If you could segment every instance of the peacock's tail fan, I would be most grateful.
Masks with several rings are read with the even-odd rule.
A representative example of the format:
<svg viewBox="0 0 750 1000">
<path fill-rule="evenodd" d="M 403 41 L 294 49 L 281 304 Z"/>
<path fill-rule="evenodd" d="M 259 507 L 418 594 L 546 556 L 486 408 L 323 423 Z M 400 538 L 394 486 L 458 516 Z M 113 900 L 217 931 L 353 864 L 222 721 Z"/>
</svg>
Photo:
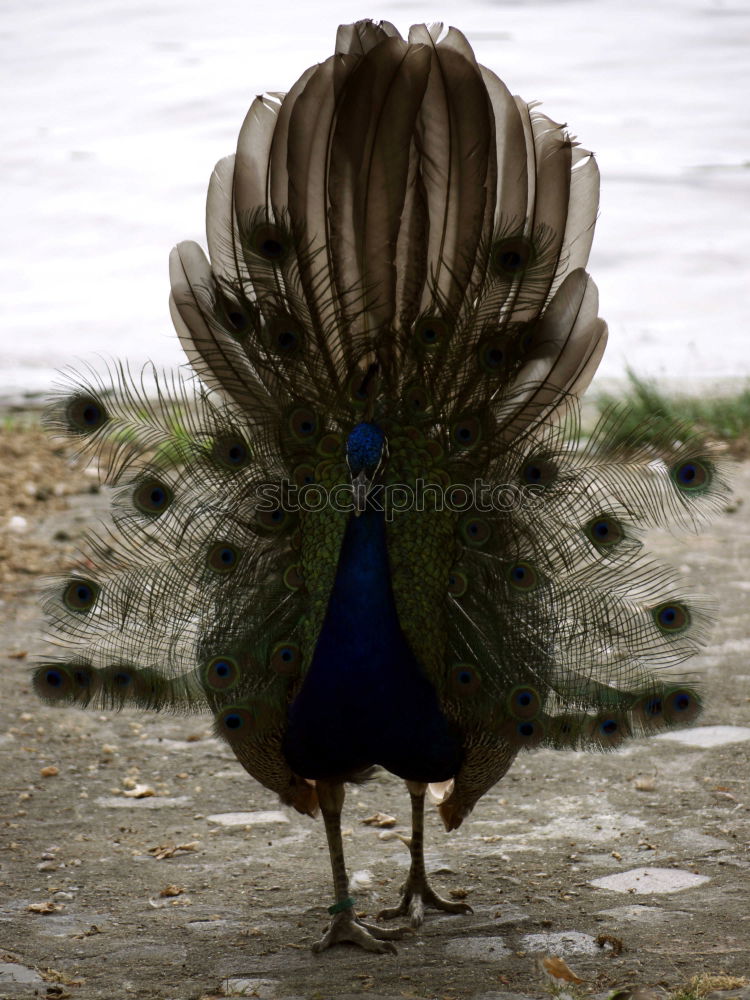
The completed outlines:
<svg viewBox="0 0 750 1000">
<path fill-rule="evenodd" d="M 124 371 L 108 388 L 92 380 L 53 404 L 48 418 L 58 432 L 66 429 L 79 450 L 98 463 L 103 479 L 113 485 L 110 523 L 89 534 L 83 560 L 68 576 L 47 583 L 44 598 L 54 652 L 34 673 L 34 688 L 46 701 L 102 708 L 138 707 L 145 709 L 213 712 L 218 730 L 251 773 L 304 811 L 315 811 L 315 791 L 285 767 L 279 752 L 287 705 L 304 672 L 312 635 L 320 625 L 336 564 L 344 515 L 332 516 L 328 508 L 302 513 L 292 493 L 307 486 L 318 469 L 324 481 L 337 482 L 343 475 L 334 458 L 341 441 L 328 434 L 309 406 L 281 407 L 274 421 L 251 426 L 237 409 L 209 394 L 180 383 L 177 395 L 147 398 Z"/>
<path fill-rule="evenodd" d="M 133 376 L 120 365 L 106 379 L 77 380 L 51 405 L 49 424 L 69 436 L 113 488 L 111 523 L 90 536 L 84 560 L 67 578 L 50 583 L 45 600 L 56 650 L 35 672 L 35 689 L 49 702 L 213 712 L 216 728 L 250 772 L 305 812 L 316 808 L 313 787 L 285 766 L 280 748 L 288 706 L 305 678 L 328 607 L 346 524 L 355 506 L 346 440 L 357 422 L 376 422 L 388 445 L 367 503 L 383 503 L 393 590 L 402 630 L 447 714 L 463 734 L 465 757 L 443 814 L 455 826 L 523 746 L 608 749 L 624 738 L 690 720 L 701 706 L 693 685 L 674 673 L 702 642 L 710 616 L 670 573 L 643 553 L 643 534 L 652 525 L 694 528 L 723 501 L 727 484 L 720 460 L 684 427 L 643 427 L 624 442 L 618 435 L 623 413 L 615 408 L 586 436 L 579 428 L 577 401 L 597 367 L 607 337 L 594 285 L 585 270 L 599 203 L 595 159 L 560 126 L 512 95 L 495 75 L 477 63 L 465 38 L 453 28 L 414 26 L 406 42 L 389 23 L 359 22 L 339 30 L 334 56 L 306 71 L 287 94 L 267 94 L 252 102 L 233 155 L 218 162 L 207 190 L 207 257 L 197 243 L 179 243 L 170 256 L 171 314 L 192 370 L 189 377 Z"/>
<path fill-rule="evenodd" d="M 391 27 L 366 23 L 340 32 L 335 56 L 306 72 L 286 95 L 268 94 L 254 101 L 241 130 L 236 154 L 218 163 L 209 185 L 207 219 L 210 261 L 195 243 L 180 243 L 171 257 L 172 316 L 191 364 L 202 380 L 260 424 L 275 420 L 279 408 L 298 400 L 324 408 L 330 422 L 349 424 L 369 368 L 377 366 L 377 394 L 389 401 L 408 395 L 415 406 L 430 407 L 448 420 L 493 403 L 509 440 L 554 411 L 566 395 L 583 391 L 604 347 L 605 326 L 597 317 L 597 291 L 584 271 L 598 205 L 598 174 L 592 155 L 578 148 L 565 130 L 512 96 L 498 79 L 477 64 L 465 38 L 453 28 L 414 26 L 406 43 Z"/>
<path fill-rule="evenodd" d="M 589 434 L 583 435 L 570 407 L 567 420 L 547 422 L 509 444 L 495 432 L 490 408 L 453 429 L 423 421 L 395 437 L 391 459 L 403 478 L 418 467 L 425 483 L 403 479 L 390 509 L 389 546 L 396 597 L 403 627 L 439 692 L 444 709 L 465 733 L 466 760 L 449 797 L 439 807 L 448 828 L 454 828 L 500 775 L 505 761 L 520 749 L 541 746 L 604 751 L 617 747 L 622 741 L 693 721 L 702 709 L 694 678 L 678 670 L 704 643 L 711 620 L 711 604 L 687 591 L 681 578 L 644 551 L 644 530 L 652 526 L 694 529 L 729 495 L 725 466 L 718 447 L 707 445 L 681 425 L 666 426 L 656 421 L 622 442 L 619 432 L 623 409 L 605 414 Z M 406 481 L 427 514 L 401 508 Z M 443 597 L 436 596 L 437 566 L 443 575 Z"/>
</svg>

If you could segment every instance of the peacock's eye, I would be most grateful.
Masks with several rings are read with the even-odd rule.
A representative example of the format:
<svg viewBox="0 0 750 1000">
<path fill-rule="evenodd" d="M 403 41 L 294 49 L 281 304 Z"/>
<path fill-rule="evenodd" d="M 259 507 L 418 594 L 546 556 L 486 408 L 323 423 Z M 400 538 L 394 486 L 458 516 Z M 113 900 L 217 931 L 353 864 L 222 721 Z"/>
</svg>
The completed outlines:
<svg viewBox="0 0 750 1000">
<path fill-rule="evenodd" d="M 460 696 L 466 696 L 474 693 L 481 687 L 481 677 L 475 665 L 468 663 L 458 663 L 453 666 L 451 670 L 450 677 L 451 687 L 454 693 Z"/>
<path fill-rule="evenodd" d="M 499 736 L 512 747 L 529 749 L 538 746 L 543 740 L 546 734 L 544 725 L 537 719 L 529 719 L 507 718 L 500 728 Z"/>
<path fill-rule="evenodd" d="M 538 486 L 547 486 L 555 480 L 558 470 L 557 465 L 553 462 L 542 457 L 530 457 L 521 467 L 519 477 L 524 484 Z"/>
<path fill-rule="evenodd" d="M 79 690 L 83 691 L 93 686 L 94 680 L 94 673 L 91 667 L 78 665 L 70 669 L 74 684 Z"/>
<path fill-rule="evenodd" d="M 520 361 L 525 360 L 531 353 L 534 348 L 540 345 L 543 336 L 539 325 L 535 320 L 521 326 L 517 331 L 513 340 L 512 349 L 515 360 Z"/>
<path fill-rule="evenodd" d="M 485 519 L 474 516 L 470 516 L 460 521 L 460 532 L 463 539 L 466 544 L 472 547 L 480 547 L 486 543 L 490 537 L 491 533 L 491 528 L 489 524 Z"/>
<path fill-rule="evenodd" d="M 69 694 L 72 688 L 72 679 L 68 671 L 62 667 L 50 667 L 39 670 L 35 676 L 35 685 L 45 696 L 59 698 Z"/>
<path fill-rule="evenodd" d="M 539 585 L 539 577 L 535 568 L 527 562 L 518 562 L 510 567 L 507 573 L 507 578 L 510 585 L 514 590 L 525 592 L 533 590 Z"/>
<path fill-rule="evenodd" d="M 667 724 L 684 724 L 693 720 L 700 714 L 702 706 L 699 696 L 692 690 L 681 688 L 674 688 L 667 693 L 664 700 L 664 714 Z"/>
<path fill-rule="evenodd" d="M 210 570 L 217 574 L 224 575 L 232 572 L 236 567 L 238 563 L 240 554 L 239 550 L 231 543 L 224 541 L 219 541 L 212 546 L 209 550 L 207 558 L 207 565 Z"/>
<path fill-rule="evenodd" d="M 642 706 L 642 711 L 644 716 L 649 719 L 655 719 L 661 717 L 663 714 L 663 700 L 659 697 L 656 696 L 646 699 Z"/>
<path fill-rule="evenodd" d="M 32 683 L 35 693 L 44 701 L 50 703 L 57 703 L 75 698 L 76 694 L 72 677 L 67 665 L 59 664 L 46 664 L 40 666 L 35 670 Z"/>
<path fill-rule="evenodd" d="M 297 440 L 301 442 L 305 442 L 310 440 L 315 437 L 318 431 L 318 420 L 317 416 L 313 410 L 307 407 L 296 407 L 290 414 L 288 420 L 288 425 L 292 435 Z"/>
<path fill-rule="evenodd" d="M 66 414 L 68 425 L 71 431 L 83 434 L 91 433 L 99 429 L 109 420 L 109 416 L 105 408 L 98 398 L 92 395 L 80 395 L 70 400 L 66 408 Z"/>
<path fill-rule="evenodd" d="M 271 509 L 258 511 L 257 515 L 260 526 L 271 532 L 278 532 L 287 527 L 290 519 L 287 511 L 280 506 L 277 506 Z"/>
<path fill-rule="evenodd" d="M 62 701 L 72 701 L 89 702 L 97 683 L 96 671 L 87 664 L 77 663 L 45 664 L 38 667 L 34 673 L 32 683 L 36 694 L 43 700 L 50 703 L 58 703 Z"/>
<path fill-rule="evenodd" d="M 208 687 L 216 691 L 223 691 L 228 690 L 235 686 L 239 678 L 239 672 L 236 660 L 228 656 L 215 656 L 205 666 L 205 680 Z"/>
<path fill-rule="evenodd" d="M 513 689 L 508 696 L 507 702 L 508 710 L 513 717 L 520 720 L 530 720 L 535 718 L 539 714 L 541 707 L 541 701 L 538 693 L 533 687 L 520 686 Z"/>
<path fill-rule="evenodd" d="M 449 574 L 448 581 L 448 593 L 455 597 L 460 597 L 464 595 L 468 588 L 468 579 L 465 573 L 455 570 Z"/>
<path fill-rule="evenodd" d="M 134 685 L 135 679 L 134 673 L 130 670 L 125 668 L 120 667 L 112 669 L 109 674 L 113 687 L 117 690 L 124 691 L 130 688 Z"/>
<path fill-rule="evenodd" d="M 470 448 L 477 444 L 481 438 L 481 423 L 478 417 L 472 416 L 466 416 L 456 421 L 451 428 L 451 436 L 454 443 L 462 448 Z"/>
<path fill-rule="evenodd" d="M 428 351 L 434 350 L 446 342 L 449 336 L 449 326 L 442 318 L 435 316 L 426 316 L 417 321 L 414 331 L 415 337 L 417 344 Z"/>
<path fill-rule="evenodd" d="M 278 316 L 272 318 L 268 323 L 264 338 L 269 349 L 280 355 L 289 357 L 299 355 L 304 347 L 305 337 L 303 328 L 292 316 Z"/>
<path fill-rule="evenodd" d="M 366 374 L 358 370 L 354 375 L 350 377 L 348 384 L 349 395 L 353 402 L 360 405 L 364 405 L 368 398 L 367 385 L 365 382 Z"/>
<path fill-rule="evenodd" d="M 294 468 L 292 473 L 292 477 L 295 484 L 299 487 L 310 485 L 315 482 L 315 468 L 312 464 L 304 463 Z"/>
<path fill-rule="evenodd" d="M 426 389 L 420 385 L 410 385 L 404 392 L 403 398 L 407 411 L 416 416 L 420 416 L 426 413 L 430 407 L 430 397 Z"/>
<path fill-rule="evenodd" d="M 276 263 L 283 261 L 289 250 L 289 243 L 286 233 L 278 226 L 271 223 L 262 223 L 254 228 L 250 236 L 250 247 L 252 251 L 266 260 Z"/>
<path fill-rule="evenodd" d="M 680 490 L 687 492 L 696 491 L 709 485 L 712 477 L 712 470 L 710 465 L 698 459 L 692 459 L 675 464 L 670 470 L 671 477 Z"/>
<path fill-rule="evenodd" d="M 283 574 L 283 581 L 288 590 L 296 591 L 300 590 L 304 585 L 304 577 L 302 572 L 302 568 L 300 564 L 294 564 L 286 568 Z"/>
<path fill-rule="evenodd" d="M 83 579 L 76 579 L 69 582 L 63 591 L 63 601 L 69 610 L 80 613 L 85 613 L 92 609 L 100 591 L 98 585 L 91 581 Z"/>
<path fill-rule="evenodd" d="M 609 515 L 602 515 L 594 518 L 585 525 L 584 532 L 591 542 L 597 546 L 606 547 L 615 545 L 624 538 L 624 530 L 618 521 Z"/>
<path fill-rule="evenodd" d="M 148 479 L 137 485 L 133 495 L 133 503 L 140 512 L 147 515 L 158 515 L 164 512 L 172 502 L 173 498 L 172 490 L 165 484 L 155 479 Z"/>
<path fill-rule="evenodd" d="M 508 352 L 505 338 L 497 336 L 485 340 L 480 343 L 478 347 L 478 362 L 481 369 L 488 374 L 496 374 L 504 370 L 507 364 L 508 358 Z"/>
<path fill-rule="evenodd" d="M 225 707 L 216 717 L 216 727 L 219 734 L 230 741 L 239 736 L 243 736 L 251 731 L 253 724 L 253 716 L 249 709 L 242 705 Z"/>
<path fill-rule="evenodd" d="M 242 334 L 247 330 L 249 323 L 248 318 L 237 308 L 230 308 L 226 314 L 228 320 L 234 331 L 238 334 Z"/>
<path fill-rule="evenodd" d="M 687 630 L 692 622 L 688 608 L 683 604 L 675 602 L 673 603 L 666 603 L 653 608 L 651 612 L 655 622 L 661 631 L 666 634 L 678 634 Z"/>
<path fill-rule="evenodd" d="M 302 663 L 302 652 L 300 647 L 296 643 L 290 642 L 280 642 L 275 645 L 271 651 L 270 660 L 270 666 L 275 672 L 285 676 L 290 676 L 297 673 Z"/>
<path fill-rule="evenodd" d="M 211 447 L 211 455 L 215 462 L 224 468 L 234 470 L 247 467 L 252 459 L 251 451 L 244 438 L 238 435 L 227 435 L 216 438 Z"/>
<path fill-rule="evenodd" d="M 498 240 L 493 244 L 490 254 L 490 266 L 497 276 L 512 277 L 522 273 L 526 270 L 532 261 L 534 256 L 532 243 L 526 238 L 522 236 L 515 236 Z"/>
<path fill-rule="evenodd" d="M 378 384 L 379 363 L 374 362 L 369 365 L 367 369 L 357 368 L 349 378 L 347 382 L 347 391 L 350 402 L 354 405 L 355 409 L 360 410 L 364 408 L 368 400 L 373 398 L 377 394 Z"/>
</svg>

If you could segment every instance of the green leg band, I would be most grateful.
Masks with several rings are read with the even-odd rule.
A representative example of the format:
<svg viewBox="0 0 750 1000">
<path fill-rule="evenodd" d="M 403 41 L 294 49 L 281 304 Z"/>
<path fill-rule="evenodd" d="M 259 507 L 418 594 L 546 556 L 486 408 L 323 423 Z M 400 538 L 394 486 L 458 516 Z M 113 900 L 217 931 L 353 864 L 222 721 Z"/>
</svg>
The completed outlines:
<svg viewBox="0 0 750 1000">
<path fill-rule="evenodd" d="M 345 899 L 337 902 L 328 908 L 328 912 L 331 916 L 335 914 L 351 908 L 355 905 L 355 901 L 353 897 L 348 897 Z"/>
</svg>

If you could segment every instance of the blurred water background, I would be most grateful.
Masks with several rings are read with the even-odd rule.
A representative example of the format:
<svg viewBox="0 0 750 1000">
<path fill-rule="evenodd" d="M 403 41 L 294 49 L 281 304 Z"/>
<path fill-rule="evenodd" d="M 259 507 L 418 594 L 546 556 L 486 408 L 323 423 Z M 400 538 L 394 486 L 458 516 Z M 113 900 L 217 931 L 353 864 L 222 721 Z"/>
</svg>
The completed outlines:
<svg viewBox="0 0 750 1000">
<path fill-rule="evenodd" d="M 159 365 L 176 366 L 183 360 L 167 314 L 167 252 L 181 238 L 202 241 L 205 188 L 215 161 L 233 150 L 240 125 L 252 97 L 265 90 L 286 90 L 303 69 L 332 53 L 337 24 L 367 16 L 392 20 L 404 33 L 412 22 L 442 20 L 465 31 L 478 56 L 527 100 L 541 100 L 546 114 L 568 126 L 597 156 L 602 175 L 601 214 L 589 267 L 600 289 L 601 313 L 610 325 L 610 343 L 599 373 L 606 379 L 622 378 L 626 368 L 698 389 L 750 376 L 750 4 L 741 0 L 562 0 L 383 2 L 212 0 L 3 0 L 0 16 L 0 78 L 2 86 L 0 297 L 0 400 L 27 400 L 49 389 L 55 369 L 104 356 L 126 356 L 136 368 L 150 357 Z"/>
</svg>

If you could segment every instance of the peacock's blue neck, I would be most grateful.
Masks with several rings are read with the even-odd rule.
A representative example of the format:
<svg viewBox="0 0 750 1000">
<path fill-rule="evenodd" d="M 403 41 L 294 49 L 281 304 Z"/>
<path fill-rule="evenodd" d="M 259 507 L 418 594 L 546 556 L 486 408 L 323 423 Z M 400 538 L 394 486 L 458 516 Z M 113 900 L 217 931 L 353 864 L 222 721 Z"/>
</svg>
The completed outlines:
<svg viewBox="0 0 750 1000">
<path fill-rule="evenodd" d="M 341 777 L 378 763 L 400 776 L 417 780 L 440 781 L 455 774 L 461 753 L 440 708 L 433 688 L 425 678 L 405 638 L 399 622 L 391 584 L 384 514 L 369 508 L 359 516 L 349 516 L 328 608 L 304 685 L 290 708 L 289 726 L 284 743 L 284 752 L 293 769 L 307 778 Z"/>
<path fill-rule="evenodd" d="M 339 638 L 360 648 L 366 644 L 390 648 L 396 643 L 401 632 L 391 586 L 384 517 L 382 512 L 368 509 L 358 516 L 350 516 L 341 550 L 334 586 L 329 604 L 329 613 L 326 624 Z"/>
</svg>

